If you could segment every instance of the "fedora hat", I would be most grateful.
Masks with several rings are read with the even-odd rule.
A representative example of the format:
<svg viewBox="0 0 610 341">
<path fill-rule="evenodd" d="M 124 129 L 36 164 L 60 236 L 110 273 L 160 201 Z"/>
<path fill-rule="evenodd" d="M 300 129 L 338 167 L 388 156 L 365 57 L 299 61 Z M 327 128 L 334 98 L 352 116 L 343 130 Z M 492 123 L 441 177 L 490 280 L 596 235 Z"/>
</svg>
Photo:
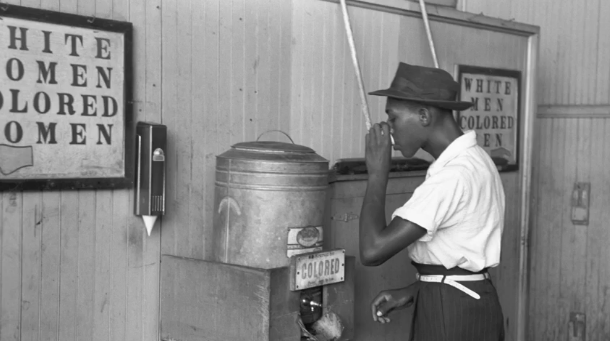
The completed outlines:
<svg viewBox="0 0 610 341">
<path fill-rule="evenodd" d="M 459 85 L 452 77 L 449 73 L 444 70 L 440 69 L 407 64 L 401 62 L 398 67 L 396 74 L 389 89 L 379 90 L 369 93 L 370 95 L 383 96 L 426 104 L 445 109 L 461 111 L 470 108 L 473 104 L 470 102 L 456 101 L 456 95 L 459 89 Z"/>
</svg>

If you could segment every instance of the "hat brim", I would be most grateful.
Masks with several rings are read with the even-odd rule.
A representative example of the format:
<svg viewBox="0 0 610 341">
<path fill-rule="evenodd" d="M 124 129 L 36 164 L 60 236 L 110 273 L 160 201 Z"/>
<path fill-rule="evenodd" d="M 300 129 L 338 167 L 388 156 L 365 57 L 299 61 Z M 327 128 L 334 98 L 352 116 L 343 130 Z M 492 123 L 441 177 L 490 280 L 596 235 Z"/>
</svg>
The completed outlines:
<svg viewBox="0 0 610 341">
<path fill-rule="evenodd" d="M 408 96 L 402 92 L 389 88 L 391 89 L 380 90 L 368 93 L 369 95 L 382 96 L 426 104 L 446 109 L 460 111 L 468 109 L 474 104 L 470 102 L 458 101 L 429 100 Z"/>
</svg>

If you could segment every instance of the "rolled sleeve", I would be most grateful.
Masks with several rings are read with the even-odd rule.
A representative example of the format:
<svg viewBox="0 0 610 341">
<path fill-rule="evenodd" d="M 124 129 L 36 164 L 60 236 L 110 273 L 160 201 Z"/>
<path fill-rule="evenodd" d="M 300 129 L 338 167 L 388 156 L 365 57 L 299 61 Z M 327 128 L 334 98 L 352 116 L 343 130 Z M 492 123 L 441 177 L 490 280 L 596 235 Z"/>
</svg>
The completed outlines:
<svg viewBox="0 0 610 341">
<path fill-rule="evenodd" d="M 427 230 L 427 234 L 420 238 L 419 241 L 425 242 L 433 239 L 438 229 L 443 227 L 455 214 L 465 193 L 465 188 L 463 179 L 460 173 L 448 169 L 426 179 L 414 192 L 411 198 L 401 207 L 395 210 L 391 218 L 399 217 L 416 224 Z"/>
</svg>

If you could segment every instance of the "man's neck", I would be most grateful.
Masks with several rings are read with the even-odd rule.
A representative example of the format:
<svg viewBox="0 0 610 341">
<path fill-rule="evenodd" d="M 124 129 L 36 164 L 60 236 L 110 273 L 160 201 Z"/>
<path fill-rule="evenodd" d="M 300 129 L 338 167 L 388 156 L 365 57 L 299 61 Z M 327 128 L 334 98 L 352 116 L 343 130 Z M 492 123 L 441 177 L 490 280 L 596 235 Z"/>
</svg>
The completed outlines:
<svg viewBox="0 0 610 341">
<path fill-rule="evenodd" d="M 430 133 L 427 143 L 422 148 L 437 160 L 442 153 L 452 142 L 463 134 L 462 130 L 455 123 L 452 119 L 451 121 L 438 126 Z"/>
</svg>

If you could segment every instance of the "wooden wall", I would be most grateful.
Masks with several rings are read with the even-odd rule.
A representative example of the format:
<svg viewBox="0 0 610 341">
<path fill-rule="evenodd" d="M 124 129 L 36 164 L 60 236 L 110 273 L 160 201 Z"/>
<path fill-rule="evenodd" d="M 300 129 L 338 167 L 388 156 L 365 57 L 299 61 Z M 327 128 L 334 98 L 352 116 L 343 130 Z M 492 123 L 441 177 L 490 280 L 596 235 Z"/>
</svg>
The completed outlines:
<svg viewBox="0 0 610 341">
<path fill-rule="evenodd" d="M 159 263 L 161 247 L 159 229 L 147 238 L 141 220 L 132 214 L 132 192 L 128 190 L 2 192 L 0 204 L 0 277 L 0 340 L 157 340 Z M 133 22 L 134 28 L 134 106 L 136 120 L 161 121 L 161 21 L 160 0 L 9 0 L 2 3 L 52 10 L 87 16 Z"/>
<path fill-rule="evenodd" d="M 333 160 L 339 157 L 363 157 L 362 147 L 365 130 L 360 111 L 357 87 L 350 62 L 338 5 L 332 2 L 302 1 L 293 7 L 293 86 L 291 130 L 298 140 Z M 360 24 L 354 28 L 354 32 L 366 89 L 381 89 L 388 86 L 400 61 L 423 65 L 433 66 L 424 28 L 420 18 L 362 8 L 351 8 L 350 13 L 352 21 Z M 527 37 L 432 21 L 439 66 L 453 74 L 455 65 L 461 64 L 518 70 L 522 70 L 524 81 L 526 76 Z M 507 199 L 505 230 L 503 237 L 502 263 L 492 273 L 499 292 L 505 316 L 507 340 L 516 340 L 520 232 L 520 193 L 518 172 L 501 173 Z M 357 261 L 357 270 L 370 275 L 357 275 L 356 302 L 356 340 L 366 340 L 382 335 L 388 340 L 399 340 L 407 333 L 406 325 L 385 327 L 375 326 L 366 312 L 369 302 L 379 291 L 398 286 L 402 279 L 404 287 L 412 282 L 411 265 L 403 256 L 403 274 L 394 279 L 387 275 L 401 270 L 395 262 L 375 270 L 361 267 Z M 335 193 L 339 198 L 331 202 L 332 215 L 359 212 L 364 191 L 361 183 L 355 182 L 349 190 L 349 194 Z M 357 219 L 348 223 L 333 222 L 332 228 L 345 228 L 352 232 L 330 232 L 337 235 L 330 246 L 346 248 L 351 252 L 357 249 Z M 384 119 L 385 98 L 368 97 L 373 123 Z M 411 195 L 408 190 L 395 198 L 388 195 L 388 205 L 397 205 L 396 199 L 406 200 Z M 413 180 L 404 179 L 400 186 L 407 187 Z M 356 238 L 356 244 L 349 236 Z M 327 120 L 320 116 L 328 116 Z"/>
<path fill-rule="evenodd" d="M 610 336 L 610 269 L 609 264 L 610 222 L 610 178 L 608 174 L 610 155 L 610 35 L 610 22 L 606 19 L 610 14 L 610 2 L 603 0 L 590 0 L 581 2 L 545 0 L 536 1 L 518 0 L 493 3 L 481 0 L 464 0 L 461 5 L 468 11 L 538 25 L 541 29 L 538 87 L 538 117 L 534 158 L 530 237 L 530 276 L 527 340 L 609 340 Z M 575 182 L 591 182 L 589 226 L 578 226 L 571 223 L 571 204 L 570 199 Z M 584 313 L 586 317 L 586 333 L 570 332 L 570 313 Z"/>
<path fill-rule="evenodd" d="M 333 163 L 339 158 L 363 156 L 364 124 L 359 110 L 357 89 L 337 3 L 314 0 L 11 0 L 4 3 L 132 22 L 134 26 L 134 120 L 164 123 L 168 126 L 168 154 L 167 213 L 147 238 L 142 220 L 132 214 L 133 195 L 131 190 L 107 190 L 2 192 L 0 198 L 0 340 L 155 340 L 159 338 L 159 278 L 161 253 L 206 260 L 212 252 L 211 237 L 215 156 L 237 142 L 251 141 L 267 130 L 280 129 L 291 135 L 296 143 L 310 146 Z M 432 66 L 421 22 L 415 18 L 358 7 L 351 10 L 367 90 L 388 86 L 399 60 Z M 433 29 L 437 30 L 439 57 L 442 67 L 452 72 L 455 63 L 473 64 L 520 69 L 525 67 L 525 37 L 433 22 Z M 373 121 L 384 119 L 382 99 L 370 98 Z M 517 174 L 504 175 L 506 183 L 516 188 Z M 518 240 L 510 236 L 507 249 L 518 249 Z M 512 217 L 519 216 L 516 203 L 509 211 Z M 286 140 L 277 132 L 264 138 Z M 474 44 L 472 49 L 463 49 L 464 42 Z M 499 274 L 514 272 L 500 269 Z"/>
</svg>

